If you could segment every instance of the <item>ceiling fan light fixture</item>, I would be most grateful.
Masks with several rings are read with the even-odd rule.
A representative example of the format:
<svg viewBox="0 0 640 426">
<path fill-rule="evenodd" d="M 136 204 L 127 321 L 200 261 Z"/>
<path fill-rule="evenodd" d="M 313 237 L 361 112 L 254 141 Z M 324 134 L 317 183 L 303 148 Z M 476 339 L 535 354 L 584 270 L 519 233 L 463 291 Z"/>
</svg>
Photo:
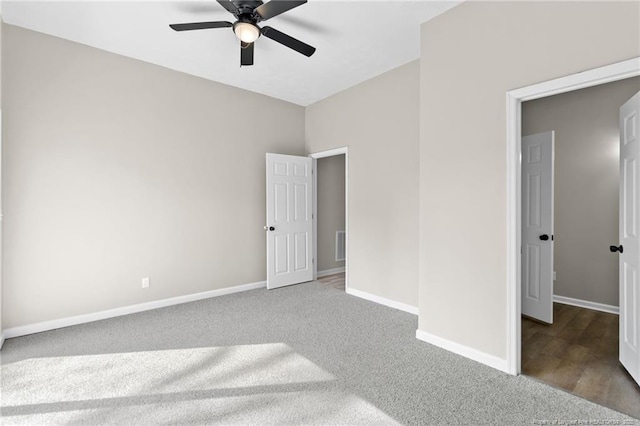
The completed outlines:
<svg viewBox="0 0 640 426">
<path fill-rule="evenodd" d="M 234 32 L 241 41 L 245 43 L 252 43 L 256 41 L 260 35 L 260 29 L 256 25 L 246 22 L 236 22 L 233 27 Z"/>
<path fill-rule="evenodd" d="M 307 2 L 307 0 L 270 0 L 264 4 L 261 0 L 217 0 L 217 2 L 235 17 L 235 22 L 221 21 L 183 23 L 168 25 L 175 31 L 181 31 L 202 30 L 216 28 L 232 28 L 236 36 L 240 41 L 240 66 L 249 66 L 254 64 L 254 42 L 262 35 L 290 49 L 308 57 L 312 56 L 317 49 L 269 26 L 260 28 L 257 24 L 282 14 Z"/>
</svg>

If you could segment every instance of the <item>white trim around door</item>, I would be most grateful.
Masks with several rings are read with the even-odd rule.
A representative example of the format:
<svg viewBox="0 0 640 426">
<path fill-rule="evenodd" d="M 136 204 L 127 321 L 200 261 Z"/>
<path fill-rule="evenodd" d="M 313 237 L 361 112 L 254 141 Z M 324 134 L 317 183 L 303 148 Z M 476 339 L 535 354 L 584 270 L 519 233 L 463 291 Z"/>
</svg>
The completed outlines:
<svg viewBox="0 0 640 426">
<path fill-rule="evenodd" d="M 3 215 L 2 192 L 2 168 L 1 166 L 2 162 L 2 158 L 4 154 L 2 140 L 2 110 L 0 110 L 0 350 L 1 350 L 5 340 L 5 336 L 2 323 L 2 290 L 3 284 L 2 279 L 3 261 L 2 263 L 3 255 Z M 0 21 L 1 19 L 1 9 L 0 11 Z"/>
<path fill-rule="evenodd" d="M 345 291 L 349 292 L 349 202 L 349 164 L 348 147 L 337 148 L 313 153 L 308 156 L 313 159 L 313 167 L 314 172 L 313 177 L 313 230 L 314 239 L 313 244 L 313 256 L 314 260 L 313 269 L 313 278 L 315 281 L 318 277 L 317 264 L 317 177 L 317 160 L 323 158 L 339 155 L 345 155 L 345 231 L 346 235 L 345 242 L 345 251 L 346 255 L 345 264 Z"/>
<path fill-rule="evenodd" d="M 514 375 L 520 374 L 521 369 L 521 265 L 520 256 L 521 234 L 521 189 L 520 185 L 521 175 L 520 161 L 521 157 L 521 106 L 522 102 L 568 92 L 633 77 L 640 75 L 640 57 L 624 61 L 510 91 L 506 92 L 507 120 L 507 203 L 506 207 L 507 219 L 507 274 L 506 278 L 507 298 L 507 372 Z"/>
</svg>

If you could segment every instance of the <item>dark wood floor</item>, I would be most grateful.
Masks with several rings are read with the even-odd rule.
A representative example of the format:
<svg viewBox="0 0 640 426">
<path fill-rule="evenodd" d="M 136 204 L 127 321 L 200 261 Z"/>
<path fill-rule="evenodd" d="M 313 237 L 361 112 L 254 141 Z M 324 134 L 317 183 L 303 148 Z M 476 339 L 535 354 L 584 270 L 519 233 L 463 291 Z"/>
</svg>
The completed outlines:
<svg viewBox="0 0 640 426">
<path fill-rule="evenodd" d="M 554 303 L 554 325 L 547 325 L 522 317 L 522 373 L 563 389 L 589 400 L 640 419 L 640 388 L 618 362 L 618 315 Z"/>
<path fill-rule="evenodd" d="M 323 277 L 318 279 L 317 281 L 328 286 L 335 288 L 339 290 L 345 290 L 345 273 L 343 272 Z"/>
</svg>

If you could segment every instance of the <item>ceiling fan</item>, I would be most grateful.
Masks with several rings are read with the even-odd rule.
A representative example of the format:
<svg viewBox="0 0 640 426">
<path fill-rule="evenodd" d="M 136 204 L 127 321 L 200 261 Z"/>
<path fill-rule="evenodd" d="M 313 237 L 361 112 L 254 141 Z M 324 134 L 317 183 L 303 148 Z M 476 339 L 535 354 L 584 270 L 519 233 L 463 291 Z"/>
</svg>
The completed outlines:
<svg viewBox="0 0 640 426">
<path fill-rule="evenodd" d="M 269 26 L 258 27 L 258 23 L 270 19 L 307 2 L 307 0 L 272 0 L 265 4 L 260 0 L 216 0 L 222 6 L 236 18 L 236 22 L 221 21 L 175 24 L 168 25 L 175 31 L 182 31 L 232 27 L 235 34 L 241 42 L 241 66 L 253 65 L 254 53 L 254 42 L 262 35 L 275 41 L 308 57 L 315 53 L 315 48 Z"/>
</svg>

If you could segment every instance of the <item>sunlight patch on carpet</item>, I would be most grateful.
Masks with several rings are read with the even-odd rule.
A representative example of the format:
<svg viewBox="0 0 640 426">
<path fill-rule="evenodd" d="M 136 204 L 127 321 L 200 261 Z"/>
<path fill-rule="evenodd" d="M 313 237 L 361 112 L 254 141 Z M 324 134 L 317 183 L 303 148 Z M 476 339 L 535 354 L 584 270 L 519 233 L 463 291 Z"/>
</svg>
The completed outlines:
<svg viewBox="0 0 640 426">
<path fill-rule="evenodd" d="M 34 358 L 2 366 L 2 408 L 9 406 L 123 397 L 143 395 L 278 385 L 334 380 L 333 376 L 296 352 L 285 343 L 247 345 L 90 355 L 44 358 Z"/>
</svg>

